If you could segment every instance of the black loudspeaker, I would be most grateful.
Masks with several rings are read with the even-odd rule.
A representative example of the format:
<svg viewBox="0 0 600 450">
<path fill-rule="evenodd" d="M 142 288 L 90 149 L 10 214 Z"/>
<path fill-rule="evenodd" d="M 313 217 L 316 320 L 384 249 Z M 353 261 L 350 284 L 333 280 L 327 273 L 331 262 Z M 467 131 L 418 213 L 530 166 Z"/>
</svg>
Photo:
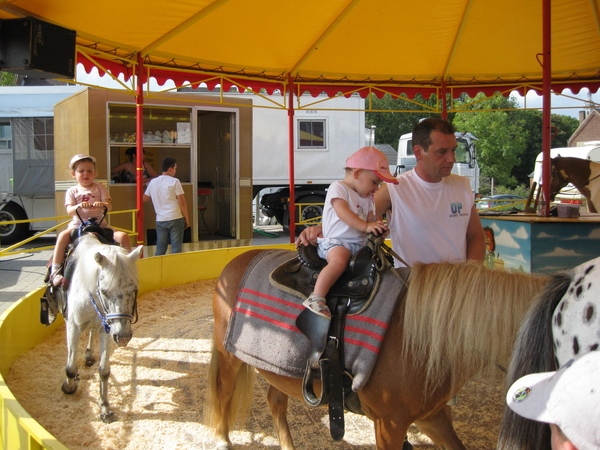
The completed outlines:
<svg viewBox="0 0 600 450">
<path fill-rule="evenodd" d="M 76 58 L 75 48 L 77 32 L 30 17 L 20 19 L 6 19 L 0 20 L 0 70 L 37 78 L 71 78 L 75 78 Z"/>
</svg>

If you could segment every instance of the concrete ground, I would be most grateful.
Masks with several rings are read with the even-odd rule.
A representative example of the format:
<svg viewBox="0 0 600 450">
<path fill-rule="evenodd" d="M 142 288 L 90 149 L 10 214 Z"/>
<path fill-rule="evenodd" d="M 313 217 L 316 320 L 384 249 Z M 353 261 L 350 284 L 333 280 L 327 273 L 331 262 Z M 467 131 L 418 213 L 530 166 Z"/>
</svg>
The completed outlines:
<svg viewBox="0 0 600 450">
<path fill-rule="evenodd" d="M 43 287 L 47 261 L 52 257 L 52 249 L 0 257 L 0 316 L 15 302 L 33 290 Z M 254 232 L 251 245 L 260 245 L 281 244 L 289 242 L 289 234 L 283 232 L 282 226 L 271 225 L 267 226 L 261 226 Z M 43 236 L 21 247 L 28 249 L 40 248 L 54 245 L 55 236 Z"/>
</svg>

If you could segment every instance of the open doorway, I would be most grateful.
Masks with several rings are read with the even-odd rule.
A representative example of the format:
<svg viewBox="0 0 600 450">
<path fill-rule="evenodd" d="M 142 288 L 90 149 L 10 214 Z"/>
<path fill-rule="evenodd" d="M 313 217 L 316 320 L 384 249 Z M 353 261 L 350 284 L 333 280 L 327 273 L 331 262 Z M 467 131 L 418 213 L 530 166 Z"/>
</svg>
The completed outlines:
<svg viewBox="0 0 600 450">
<path fill-rule="evenodd" d="M 198 240 L 233 238 L 237 240 L 236 231 L 237 227 L 236 206 L 236 158 L 235 113 L 229 111 L 197 110 L 197 154 L 198 185 L 199 192 L 206 193 L 210 191 L 208 198 L 198 198 Z"/>
</svg>

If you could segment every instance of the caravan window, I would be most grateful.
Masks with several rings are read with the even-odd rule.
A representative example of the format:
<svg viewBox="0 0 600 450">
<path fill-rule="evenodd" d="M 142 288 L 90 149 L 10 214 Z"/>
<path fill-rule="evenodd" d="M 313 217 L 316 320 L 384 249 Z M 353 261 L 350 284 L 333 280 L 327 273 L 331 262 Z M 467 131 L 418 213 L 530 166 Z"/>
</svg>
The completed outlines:
<svg viewBox="0 0 600 450">
<path fill-rule="evenodd" d="M 45 152 L 54 150 L 54 135 L 53 118 L 34 118 L 33 120 L 34 150 Z"/>
<path fill-rule="evenodd" d="M 298 149 L 326 149 L 326 119 L 302 119 L 298 121 Z"/>
<path fill-rule="evenodd" d="M 40 117 L 36 118 L 12 118 L 14 145 L 14 156 L 15 160 L 51 160 L 53 163 L 54 155 L 54 128 L 53 123 L 54 119 L 50 117 Z"/>
<path fill-rule="evenodd" d="M 10 123 L 0 123 L 0 150 L 11 150 L 12 146 L 11 130 Z"/>
</svg>

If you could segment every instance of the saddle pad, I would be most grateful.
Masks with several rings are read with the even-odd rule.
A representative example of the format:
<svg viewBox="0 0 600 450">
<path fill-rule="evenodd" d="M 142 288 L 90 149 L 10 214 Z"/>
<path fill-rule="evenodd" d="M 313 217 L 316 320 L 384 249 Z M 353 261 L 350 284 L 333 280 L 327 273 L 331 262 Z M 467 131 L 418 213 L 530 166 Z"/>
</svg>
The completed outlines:
<svg viewBox="0 0 600 450">
<path fill-rule="evenodd" d="M 305 371 L 309 347 L 309 340 L 295 325 L 296 318 L 303 310 L 302 300 L 271 285 L 269 278 L 270 272 L 283 263 L 297 257 L 295 252 L 287 250 L 266 250 L 261 253 L 251 262 L 242 278 L 225 339 L 225 346 L 227 350 L 246 363 L 255 367 L 285 376 L 301 378 Z M 359 391 L 367 381 L 375 363 L 388 326 L 389 320 L 396 306 L 402 285 L 399 279 L 387 270 L 382 275 L 379 292 L 369 307 L 361 314 L 347 316 L 344 336 L 345 368 L 354 376 L 352 390 Z"/>
</svg>

